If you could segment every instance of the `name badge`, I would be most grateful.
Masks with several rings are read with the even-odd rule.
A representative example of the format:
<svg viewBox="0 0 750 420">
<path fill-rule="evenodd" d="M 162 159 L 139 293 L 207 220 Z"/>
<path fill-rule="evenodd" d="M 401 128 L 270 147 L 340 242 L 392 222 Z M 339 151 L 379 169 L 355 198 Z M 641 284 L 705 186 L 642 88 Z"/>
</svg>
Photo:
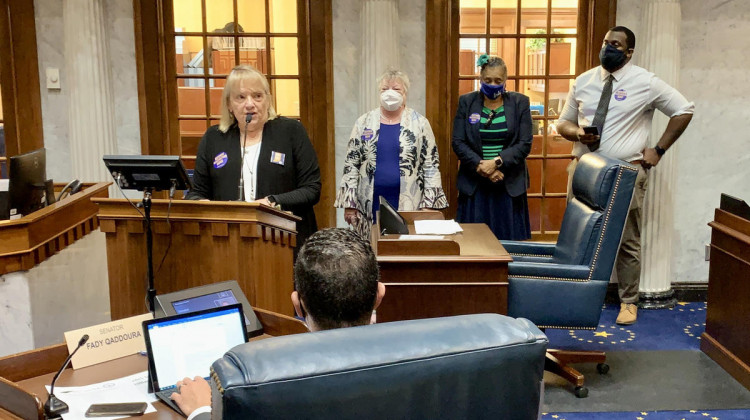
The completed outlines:
<svg viewBox="0 0 750 420">
<path fill-rule="evenodd" d="M 285 161 L 285 155 L 286 154 L 273 151 L 272 150 L 270 162 L 276 164 L 283 166 Z"/>
<path fill-rule="evenodd" d="M 363 132 L 362 137 L 361 135 L 361 140 L 366 141 L 368 141 L 372 139 L 374 135 L 374 134 L 372 129 L 366 128 Z"/>
<path fill-rule="evenodd" d="M 627 97 L 627 92 L 623 89 L 618 89 L 614 94 L 614 96 L 615 100 L 620 101 L 622 101 L 626 99 Z"/>
<path fill-rule="evenodd" d="M 474 113 L 469 116 L 469 120 L 470 124 L 474 125 L 480 121 L 480 114 L 478 113 Z"/>
<path fill-rule="evenodd" d="M 221 168 L 227 164 L 228 158 L 226 152 L 222 152 L 220 153 L 214 157 L 213 165 L 215 169 L 217 169 Z"/>
</svg>

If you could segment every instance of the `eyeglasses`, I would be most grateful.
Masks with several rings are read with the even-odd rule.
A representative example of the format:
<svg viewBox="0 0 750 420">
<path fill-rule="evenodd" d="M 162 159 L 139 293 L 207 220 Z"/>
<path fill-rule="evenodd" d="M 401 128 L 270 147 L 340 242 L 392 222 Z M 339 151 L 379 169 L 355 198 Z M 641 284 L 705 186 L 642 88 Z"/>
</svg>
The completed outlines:
<svg viewBox="0 0 750 420">
<path fill-rule="evenodd" d="M 490 127 L 495 116 L 495 112 L 493 109 L 488 116 L 487 120 L 483 128 L 486 129 Z"/>
</svg>

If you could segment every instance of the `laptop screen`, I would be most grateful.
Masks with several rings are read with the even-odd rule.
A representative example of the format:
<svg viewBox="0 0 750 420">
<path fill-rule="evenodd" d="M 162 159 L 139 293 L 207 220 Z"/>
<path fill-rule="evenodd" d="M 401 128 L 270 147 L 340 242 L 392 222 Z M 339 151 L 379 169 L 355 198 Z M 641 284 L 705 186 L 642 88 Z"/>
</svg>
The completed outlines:
<svg viewBox="0 0 750 420">
<path fill-rule="evenodd" d="M 208 379 L 211 364 L 235 346 L 246 342 L 246 332 L 244 318 L 240 304 L 233 305 L 146 321 L 144 323 L 144 333 L 152 371 L 155 391 L 161 391 L 174 388 L 177 381 L 187 377 L 201 376 Z"/>
</svg>

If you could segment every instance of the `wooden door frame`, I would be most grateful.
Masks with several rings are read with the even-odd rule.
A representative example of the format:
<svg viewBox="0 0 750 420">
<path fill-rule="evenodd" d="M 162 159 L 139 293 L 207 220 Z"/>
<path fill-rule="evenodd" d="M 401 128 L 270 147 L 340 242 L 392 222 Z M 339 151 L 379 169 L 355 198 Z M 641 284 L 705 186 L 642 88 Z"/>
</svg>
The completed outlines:
<svg viewBox="0 0 750 420">
<path fill-rule="evenodd" d="M 300 118 L 308 133 L 320 163 L 322 187 L 320 203 L 314 208 L 320 228 L 335 226 L 335 211 L 333 204 L 335 197 L 335 148 L 333 102 L 332 15 L 332 0 L 297 0 L 298 9 L 300 61 Z M 138 91 L 141 137 L 141 153 L 145 155 L 180 154 L 180 144 L 176 83 L 170 75 L 176 72 L 174 59 L 175 49 L 173 40 L 168 39 L 166 28 L 173 23 L 172 0 L 133 0 L 136 61 L 138 72 Z"/>
<path fill-rule="evenodd" d="M 35 150 L 44 146 L 41 100 L 34 7 L 33 1 L 25 0 L 0 0 L 0 54 L 3 58 L 0 63 L 0 82 L 2 86 L 2 94 L 3 116 L 7 157 Z"/>
<path fill-rule="evenodd" d="M 426 33 L 431 35 L 426 37 L 426 115 L 433 129 L 441 158 L 441 175 L 445 192 L 449 202 L 449 207 L 446 211 L 446 216 L 450 218 L 455 217 L 458 199 L 456 180 L 458 169 L 458 159 L 451 147 L 452 124 L 458 104 L 458 50 L 459 20 L 452 17 L 459 15 L 459 0 L 435 0 L 426 2 Z M 601 47 L 601 43 L 608 29 L 615 25 L 617 0 L 579 0 L 578 26 L 579 32 L 576 55 L 576 75 L 599 64 L 598 54 Z"/>
</svg>

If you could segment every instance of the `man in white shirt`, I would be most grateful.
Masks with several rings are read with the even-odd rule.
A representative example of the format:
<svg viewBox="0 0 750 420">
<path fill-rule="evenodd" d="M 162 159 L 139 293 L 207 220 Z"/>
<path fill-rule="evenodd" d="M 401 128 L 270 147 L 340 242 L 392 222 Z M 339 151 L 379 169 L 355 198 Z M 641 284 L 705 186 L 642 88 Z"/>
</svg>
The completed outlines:
<svg viewBox="0 0 750 420">
<path fill-rule="evenodd" d="M 317 331 L 371 324 L 372 315 L 385 293 L 385 285 L 379 282 L 379 271 L 375 255 L 369 242 L 360 237 L 358 233 L 349 229 L 334 228 L 321 230 L 310 236 L 300 250 L 294 269 L 295 291 L 291 294 L 292 302 L 298 315 L 304 318 L 310 331 Z M 187 378 L 177 382 L 179 393 L 174 393 L 171 397 L 188 417 L 188 420 L 210 420 L 212 399 L 210 384 L 200 376 L 193 379 Z M 243 345 L 254 345 L 250 342 Z"/>
<path fill-rule="evenodd" d="M 635 191 L 626 223 L 616 265 L 621 310 L 617 319 L 617 324 L 628 325 L 636 322 L 641 263 L 641 246 L 640 239 L 642 208 L 648 177 L 648 170 L 657 165 L 664 154 L 686 129 L 692 117 L 695 106 L 676 90 L 646 70 L 630 63 L 635 47 L 635 35 L 627 27 L 617 26 L 610 29 L 606 35 L 600 53 L 601 65 L 589 70 L 577 77 L 570 90 L 557 127 L 559 134 L 574 143 L 573 152 L 576 158 L 569 167 L 569 196 L 572 176 L 578 158 L 589 152 L 600 153 L 629 162 L 639 167 Z M 654 147 L 649 147 L 648 140 L 655 108 L 670 117 L 667 127 Z"/>
</svg>

